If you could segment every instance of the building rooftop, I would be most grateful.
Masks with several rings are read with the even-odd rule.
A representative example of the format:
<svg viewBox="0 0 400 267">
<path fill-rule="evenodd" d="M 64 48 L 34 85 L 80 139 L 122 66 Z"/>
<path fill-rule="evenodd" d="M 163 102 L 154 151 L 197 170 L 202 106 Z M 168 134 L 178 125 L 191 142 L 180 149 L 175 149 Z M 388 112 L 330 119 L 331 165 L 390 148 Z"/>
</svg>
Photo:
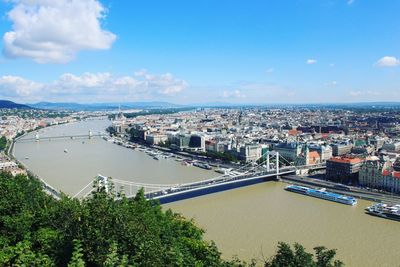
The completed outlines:
<svg viewBox="0 0 400 267">
<path fill-rule="evenodd" d="M 398 178 L 400 179 L 400 171 L 394 171 L 392 174 L 393 177 Z"/>
<path fill-rule="evenodd" d="M 345 157 L 333 157 L 329 159 L 329 161 L 339 163 L 347 163 L 352 164 L 361 163 L 362 161 L 362 159 L 357 157 L 347 157 L 343 156 Z"/>
</svg>

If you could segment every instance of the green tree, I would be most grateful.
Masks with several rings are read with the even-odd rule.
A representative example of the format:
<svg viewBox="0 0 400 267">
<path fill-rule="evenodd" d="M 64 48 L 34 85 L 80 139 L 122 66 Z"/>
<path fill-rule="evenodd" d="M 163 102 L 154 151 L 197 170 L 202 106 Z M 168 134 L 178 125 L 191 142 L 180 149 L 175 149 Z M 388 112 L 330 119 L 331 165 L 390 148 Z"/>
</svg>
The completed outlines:
<svg viewBox="0 0 400 267">
<path fill-rule="evenodd" d="M 3 247 L 0 253 L 0 266 L 19 266 L 23 267 L 27 266 L 39 267 L 54 266 L 54 265 L 50 258 L 46 255 L 33 251 L 31 243 L 27 240 L 19 242 L 14 246 L 9 246 Z"/>
<path fill-rule="evenodd" d="M 0 139 L 0 151 L 2 151 L 6 148 L 7 144 L 7 140 L 5 136 L 2 136 Z"/>
<path fill-rule="evenodd" d="M 81 244 L 79 240 L 74 240 L 74 251 L 73 251 L 71 259 L 68 265 L 68 267 L 84 267 L 85 265 L 85 263 L 83 259 L 82 249 Z"/>
<path fill-rule="evenodd" d="M 338 260 L 334 260 L 334 258 L 336 254 L 336 250 L 330 249 L 326 249 L 326 248 L 322 246 L 317 246 L 319 247 L 315 247 L 314 249 L 316 253 L 317 261 L 316 263 L 318 267 L 339 267 L 344 266 L 343 262 L 342 262 Z"/>
<path fill-rule="evenodd" d="M 340 267 L 344 266 L 342 262 L 334 259 L 336 252 L 335 250 L 328 250 L 324 247 L 315 247 L 314 249 L 316 256 L 316 260 L 314 260 L 313 254 L 306 252 L 303 246 L 297 243 L 294 244 L 294 249 L 292 249 L 290 245 L 281 241 L 278 245 L 277 253 L 268 261 L 265 262 L 264 266 L 267 267 Z"/>
<path fill-rule="evenodd" d="M 21 175 L 13 177 L 8 173 L 0 173 L 0 266 L 208 266 L 255 266 L 255 261 L 248 264 L 237 259 L 226 261 L 221 258 L 221 254 L 214 243 L 203 240 L 204 230 L 196 226 L 192 220 L 186 220 L 182 215 L 174 213 L 170 210 L 163 211 L 158 202 L 146 200 L 143 189 L 139 191 L 134 199 L 129 199 L 115 191 L 111 185 L 109 193 L 97 184 L 93 192 L 87 199 L 79 200 L 63 195 L 60 200 L 56 200 L 43 191 L 43 185 L 33 177 Z M 295 245 L 293 251 L 288 244 L 280 243 L 277 254 L 265 266 L 314 266 L 319 267 L 342 266 L 341 262 L 332 260 L 336 251 L 319 247 L 315 248 L 316 260 L 299 245 Z"/>
</svg>

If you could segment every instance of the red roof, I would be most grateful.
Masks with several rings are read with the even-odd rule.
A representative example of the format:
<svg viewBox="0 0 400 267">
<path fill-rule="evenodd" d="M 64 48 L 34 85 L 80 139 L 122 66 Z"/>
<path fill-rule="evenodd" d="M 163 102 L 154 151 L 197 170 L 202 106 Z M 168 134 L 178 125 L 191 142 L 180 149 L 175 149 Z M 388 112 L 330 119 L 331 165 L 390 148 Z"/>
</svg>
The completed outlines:
<svg viewBox="0 0 400 267">
<path fill-rule="evenodd" d="M 391 175 L 391 172 L 388 170 L 383 170 L 382 173 L 383 176 L 387 176 Z"/>
<path fill-rule="evenodd" d="M 354 164 L 362 162 L 362 159 L 361 158 L 357 158 L 341 157 L 333 157 L 328 160 L 330 161 L 340 163 L 345 163 Z"/>
<path fill-rule="evenodd" d="M 289 130 L 288 133 L 290 135 L 296 135 L 302 132 L 295 130 L 297 129 L 291 129 L 293 130 Z"/>
<path fill-rule="evenodd" d="M 309 153 L 309 157 L 316 158 L 320 157 L 319 153 L 316 151 L 310 151 Z"/>
<path fill-rule="evenodd" d="M 318 163 L 318 161 L 320 158 L 320 154 L 318 152 L 314 151 L 310 151 L 309 154 L 309 162 L 310 164 L 314 164 Z"/>
</svg>

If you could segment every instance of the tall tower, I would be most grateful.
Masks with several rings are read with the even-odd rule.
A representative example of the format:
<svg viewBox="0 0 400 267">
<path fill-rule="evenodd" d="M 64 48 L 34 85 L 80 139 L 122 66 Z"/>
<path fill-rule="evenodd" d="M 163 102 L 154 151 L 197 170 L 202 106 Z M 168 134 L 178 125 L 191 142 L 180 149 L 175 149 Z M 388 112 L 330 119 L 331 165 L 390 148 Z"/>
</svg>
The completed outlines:
<svg viewBox="0 0 400 267">
<path fill-rule="evenodd" d="M 305 144 L 305 165 L 309 165 L 310 161 L 309 156 L 309 149 L 308 144 Z"/>
<path fill-rule="evenodd" d="M 242 118 L 243 116 L 242 111 L 240 111 L 238 118 L 238 123 L 240 126 L 242 122 Z"/>
</svg>

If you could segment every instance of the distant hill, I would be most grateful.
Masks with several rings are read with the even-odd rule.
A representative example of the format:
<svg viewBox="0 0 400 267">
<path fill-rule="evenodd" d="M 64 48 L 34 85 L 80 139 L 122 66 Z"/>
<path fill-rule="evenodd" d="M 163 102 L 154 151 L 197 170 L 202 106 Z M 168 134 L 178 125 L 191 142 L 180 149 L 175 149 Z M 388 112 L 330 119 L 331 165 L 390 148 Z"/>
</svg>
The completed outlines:
<svg viewBox="0 0 400 267">
<path fill-rule="evenodd" d="M 16 103 L 11 101 L 5 100 L 0 100 L 0 109 L 14 109 L 12 108 L 21 109 L 29 109 L 32 108 L 26 105 Z"/>
<path fill-rule="evenodd" d="M 347 105 L 354 106 L 364 106 L 369 107 L 367 106 L 374 107 L 398 107 L 400 106 L 400 102 L 392 102 L 386 101 L 388 102 L 367 102 L 351 103 Z"/>
<path fill-rule="evenodd" d="M 58 110 L 83 111 L 114 110 L 119 108 L 124 109 L 152 109 L 175 108 L 195 107 L 218 108 L 258 107 L 275 108 L 286 108 L 290 107 L 305 108 L 354 108 L 358 109 L 373 108 L 400 108 L 400 102 L 371 102 L 337 103 L 239 103 L 219 102 L 215 102 L 181 105 L 167 102 L 157 101 L 152 101 L 148 102 L 133 102 L 111 103 L 95 103 L 85 104 L 69 102 L 41 102 L 33 104 L 25 104 L 31 107 L 39 109 Z"/>
<path fill-rule="evenodd" d="M 122 110 L 123 109 L 136 109 L 134 108 L 140 109 L 147 108 L 145 109 L 156 108 L 175 108 L 184 107 L 181 105 L 177 105 L 172 103 L 166 102 L 136 102 L 114 103 L 95 103 L 85 104 L 65 102 L 66 103 L 56 102 L 38 102 L 40 103 L 27 104 L 32 107 L 40 109 L 63 110 L 83 111 L 106 110 L 118 109 L 120 106 Z"/>
<path fill-rule="evenodd" d="M 35 108 L 40 109 L 59 110 L 85 110 L 88 108 L 84 105 L 83 105 L 75 103 L 58 103 L 44 102 L 40 102 L 38 103 L 30 104 L 26 104 L 28 105 Z"/>
<path fill-rule="evenodd" d="M 226 102 L 206 102 L 208 103 L 204 103 L 192 104 L 192 106 L 199 107 L 204 107 L 211 108 L 216 107 L 214 108 L 223 107 L 230 107 L 244 105 L 249 105 L 247 104 L 234 104 Z"/>
<path fill-rule="evenodd" d="M 219 108 L 230 107 L 234 108 L 243 107 L 254 107 L 277 108 L 294 108 L 292 107 L 299 108 L 400 108 L 400 102 L 386 102 L 367 102 L 333 103 L 240 103 L 218 102 L 212 102 L 196 104 L 192 104 L 189 106 L 200 107 L 204 107 Z"/>
<path fill-rule="evenodd" d="M 150 102 L 135 102 L 121 103 L 121 107 L 136 108 L 174 108 L 185 107 L 185 105 L 181 105 L 167 102 L 157 101 L 152 101 Z"/>
</svg>

